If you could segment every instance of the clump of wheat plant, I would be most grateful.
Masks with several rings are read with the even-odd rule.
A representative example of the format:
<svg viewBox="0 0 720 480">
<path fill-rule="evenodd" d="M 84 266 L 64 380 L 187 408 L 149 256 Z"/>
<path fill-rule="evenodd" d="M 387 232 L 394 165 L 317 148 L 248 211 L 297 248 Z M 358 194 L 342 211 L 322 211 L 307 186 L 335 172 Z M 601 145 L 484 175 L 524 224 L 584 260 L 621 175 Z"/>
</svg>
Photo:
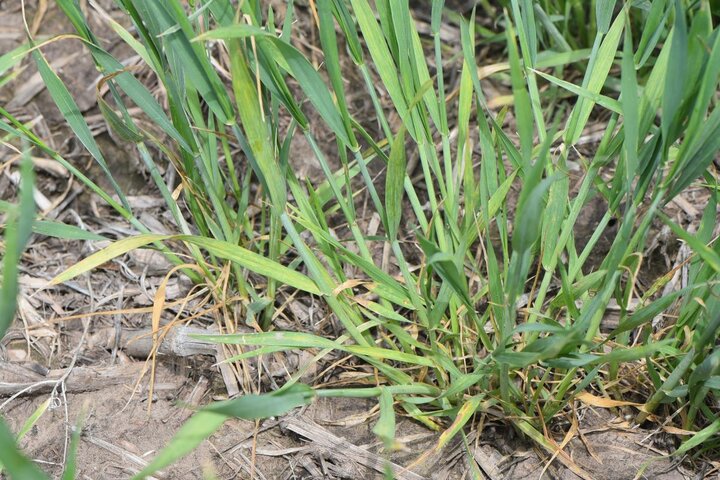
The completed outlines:
<svg viewBox="0 0 720 480">
<path fill-rule="evenodd" d="M 40 45 L 31 52 L 47 88 L 75 134 L 110 178 L 116 197 L 104 191 L 3 109 L 0 128 L 60 161 L 139 232 L 79 262 L 52 281 L 58 284 L 135 248 L 153 245 L 178 265 L 194 280 L 217 286 L 228 282 L 241 310 L 261 333 L 234 333 L 233 324 L 222 324 L 225 334 L 207 338 L 237 348 L 235 361 L 282 350 L 309 349 L 316 363 L 335 350 L 351 354 L 373 368 L 367 379 L 375 386 L 314 390 L 298 385 L 303 369 L 269 397 L 247 396 L 199 411 L 140 477 L 151 473 L 187 453 L 231 416 L 277 415 L 316 396 L 377 397 L 381 411 L 374 432 L 393 448 L 396 409 L 442 433 L 437 449 L 461 433 L 474 416 L 491 409 L 571 468 L 577 468 L 546 433 L 545 425 L 568 410 L 576 399 L 626 400 L 631 388 L 642 397 L 635 421 L 677 410 L 676 426 L 692 432 L 676 453 L 717 451 L 720 431 L 717 402 L 720 388 L 719 301 L 720 248 L 717 241 L 717 183 L 710 167 L 720 148 L 720 113 L 717 90 L 720 67 L 720 36 L 710 1 L 584 2 L 513 0 L 494 10 L 501 35 L 479 30 L 474 17 L 461 18 L 446 9 L 442 0 L 431 1 L 431 35 L 421 37 L 407 1 L 311 0 L 323 55 L 319 68 L 294 45 L 292 3 L 279 26 L 271 8 L 258 1 L 232 2 L 117 0 L 134 26 L 132 33 L 115 22 L 110 25 L 152 72 L 168 97 L 166 112 L 145 86 L 102 47 L 75 2 L 57 0 L 110 89 L 98 102 L 110 129 L 135 146 L 176 223 L 176 235 L 155 235 L 134 215 L 69 92 L 44 59 Z M 685 285 L 661 295 L 674 270 L 640 290 L 636 281 L 652 224 L 660 221 L 691 249 Z M 342 327 L 342 337 L 326 338 L 306 332 L 274 331 L 272 321 L 280 290 L 319 298 Z M 507 62 L 492 69 L 512 87 L 511 104 L 498 112 L 489 107 L 475 50 L 483 41 L 504 47 Z M 699 180 L 711 198 L 695 234 L 662 213 L 668 202 Z M 303 136 L 325 176 L 318 184 L 301 181 L 291 167 L 292 139 Z M 610 206 L 581 250 L 573 232 L 581 211 L 598 194 Z M 603 136 L 590 157 L 571 157 L 591 117 L 600 113 L 609 118 Z M 348 102 L 347 69 L 362 80 L 374 117 L 356 119 Z M 364 232 L 358 208 L 361 194 L 381 221 L 377 234 Z M 337 158 L 328 158 L 313 132 L 319 120 L 336 141 Z M 441 25 L 450 20 L 460 25 L 459 47 L 453 50 L 441 41 Z M 165 135 L 161 139 L 142 129 L 127 109 L 136 105 Z M 161 163 L 170 163 L 180 177 L 179 197 L 169 190 L 159 172 Z M 610 333 L 599 329 L 612 300 L 620 307 L 619 323 Z M 618 232 L 603 258 L 591 258 L 613 222 Z M 628 363 L 640 363 L 646 379 L 621 381 Z M 571 196 L 570 163 L 580 164 L 582 178 L 577 193 Z M 421 173 L 414 182 L 407 173 L 409 151 L 416 155 Z M 447 65 L 457 65 L 460 81 L 449 91 Z M 17 53 L 0 59 L 4 71 L 20 58 Z M 653 320 L 665 313 L 670 320 L 660 329 Z M 267 411 L 253 411 L 268 398 L 274 401 Z M 513 211 L 509 207 L 513 189 L 520 189 Z M 386 261 L 376 259 L 378 244 Z"/>
</svg>

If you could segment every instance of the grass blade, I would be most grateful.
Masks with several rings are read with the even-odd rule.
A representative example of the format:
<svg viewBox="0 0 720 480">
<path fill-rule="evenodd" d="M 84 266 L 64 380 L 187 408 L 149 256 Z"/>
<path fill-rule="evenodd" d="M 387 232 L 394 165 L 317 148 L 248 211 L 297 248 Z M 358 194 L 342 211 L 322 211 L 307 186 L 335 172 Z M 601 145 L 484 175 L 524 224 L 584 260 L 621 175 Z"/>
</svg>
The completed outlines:
<svg viewBox="0 0 720 480">
<path fill-rule="evenodd" d="M 0 463 L 4 465 L 11 478 L 21 480 L 48 480 L 48 477 L 19 451 L 15 443 L 15 438 L 7 427 L 3 419 L 0 417 Z"/>
<path fill-rule="evenodd" d="M 385 209 L 387 220 L 388 239 L 392 241 L 397 238 L 403 207 L 404 182 L 406 175 L 405 130 L 406 128 L 402 127 L 393 141 L 388 164 L 388 169 L 386 179 L 385 202 Z"/>
<path fill-rule="evenodd" d="M 296 407 L 309 404 L 313 396 L 312 391 L 304 385 L 298 384 L 295 387 L 282 392 L 266 395 L 245 395 L 236 399 L 214 404 L 201 410 L 192 416 L 181 428 L 169 443 L 153 460 L 147 467 L 132 478 L 136 480 L 143 479 L 183 457 L 193 450 L 203 441 L 215 432 L 228 418 L 233 417 L 249 420 L 258 419 L 281 415 Z"/>
<path fill-rule="evenodd" d="M 176 240 L 187 242 L 207 250 L 214 255 L 231 261 L 258 274 L 263 275 L 312 294 L 319 295 L 320 291 L 315 284 L 306 276 L 256 253 L 225 241 L 196 236 L 180 235 L 145 234 L 119 240 L 77 263 L 58 275 L 50 281 L 50 285 L 56 285 L 69 280 L 132 250 L 143 247 L 152 243 Z"/>
<path fill-rule="evenodd" d="M 21 182 L 20 203 L 17 209 L 10 214 L 5 231 L 5 241 L 2 265 L 2 281 L 0 291 L 0 340 L 2 338 L 14 319 L 17 302 L 18 288 L 17 284 L 18 272 L 18 266 L 22 253 L 30 236 L 33 223 L 35 204 L 33 197 L 34 175 L 29 151 L 26 150 L 22 157 L 21 168 Z"/>
<path fill-rule="evenodd" d="M 78 107 L 67 88 L 57 75 L 50 67 L 46 60 L 39 50 L 34 50 L 32 53 L 46 87 L 58 108 L 77 137 L 97 162 L 108 179 L 114 190 L 129 211 L 128 203 L 122 190 L 114 178 L 93 136 Z"/>
</svg>

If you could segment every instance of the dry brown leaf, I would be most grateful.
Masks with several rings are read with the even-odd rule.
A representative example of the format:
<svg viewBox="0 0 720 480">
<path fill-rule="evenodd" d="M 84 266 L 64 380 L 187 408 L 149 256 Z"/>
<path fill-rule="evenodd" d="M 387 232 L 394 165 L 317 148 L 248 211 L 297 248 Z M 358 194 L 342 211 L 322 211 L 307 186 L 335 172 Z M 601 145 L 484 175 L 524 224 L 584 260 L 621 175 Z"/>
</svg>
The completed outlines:
<svg viewBox="0 0 720 480">
<path fill-rule="evenodd" d="M 687 430 L 680 428 L 667 425 L 662 427 L 663 431 L 670 434 L 677 435 L 694 435 L 698 432 L 692 431 Z"/>
<path fill-rule="evenodd" d="M 349 279 L 337 286 L 332 292 L 333 296 L 337 296 L 341 292 L 346 289 L 369 283 L 367 281 L 358 279 Z"/>
<path fill-rule="evenodd" d="M 592 406 L 603 408 L 610 408 L 626 406 L 640 406 L 641 404 L 633 402 L 615 400 L 603 397 L 599 397 L 591 394 L 587 392 L 582 392 L 574 397 L 587 405 Z"/>
</svg>

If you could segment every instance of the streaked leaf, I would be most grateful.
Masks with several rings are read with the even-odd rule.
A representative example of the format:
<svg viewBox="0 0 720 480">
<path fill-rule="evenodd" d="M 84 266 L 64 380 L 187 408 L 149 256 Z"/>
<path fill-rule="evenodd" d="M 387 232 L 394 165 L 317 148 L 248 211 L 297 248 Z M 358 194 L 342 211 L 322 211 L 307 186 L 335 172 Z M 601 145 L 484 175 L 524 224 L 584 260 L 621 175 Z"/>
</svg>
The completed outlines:
<svg viewBox="0 0 720 480">
<path fill-rule="evenodd" d="M 175 235 L 146 234 L 127 238 L 116 241 L 109 246 L 75 264 L 51 280 L 50 285 L 56 285 L 69 280 L 132 250 L 157 242 L 176 240 L 187 242 L 206 249 L 214 255 L 234 262 L 241 266 L 257 273 L 279 281 L 309 293 L 319 295 L 320 291 L 312 281 L 304 275 L 275 262 L 259 254 L 224 241 L 195 236 Z"/>
<path fill-rule="evenodd" d="M 385 210 L 387 218 L 388 234 L 388 238 L 392 240 L 396 239 L 403 209 L 404 182 L 406 175 L 405 131 L 402 126 L 393 142 L 389 159 L 386 179 L 385 200 Z"/>
</svg>

